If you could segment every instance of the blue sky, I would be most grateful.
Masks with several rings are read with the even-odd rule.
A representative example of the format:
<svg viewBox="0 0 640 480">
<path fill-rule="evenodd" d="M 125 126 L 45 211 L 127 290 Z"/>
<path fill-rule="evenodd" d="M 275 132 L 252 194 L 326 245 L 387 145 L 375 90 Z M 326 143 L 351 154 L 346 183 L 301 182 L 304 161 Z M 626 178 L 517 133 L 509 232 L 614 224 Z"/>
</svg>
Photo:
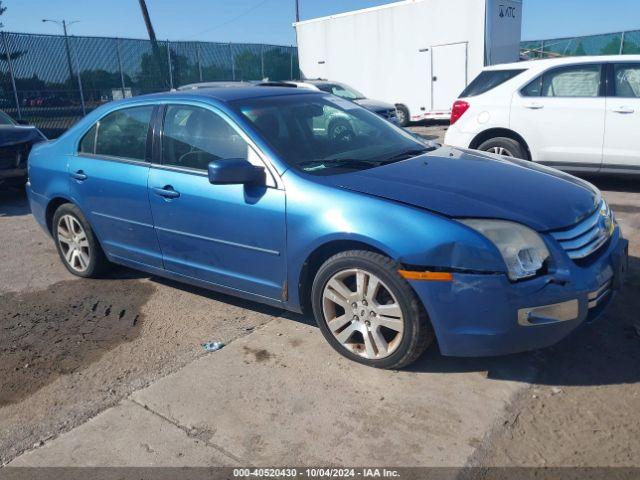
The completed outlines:
<svg viewBox="0 0 640 480">
<path fill-rule="evenodd" d="M 277 44 L 294 44 L 295 36 L 291 24 L 294 17 L 294 0 L 146 0 L 157 34 L 160 39 L 248 42 L 261 42 Z M 43 33 L 59 33 L 59 27 L 50 23 L 41 23 L 42 18 L 81 20 L 70 28 L 72 34 L 145 38 L 146 34 L 137 0 L 4 0 L 3 4 L 8 8 L 1 19 L 6 30 Z M 610 32 L 626 29 L 640 29 L 640 0 L 524 0 L 523 27 L 523 39 L 549 38 Z M 388 3 L 384 0 L 300 0 L 302 19 L 310 18 Z"/>
</svg>

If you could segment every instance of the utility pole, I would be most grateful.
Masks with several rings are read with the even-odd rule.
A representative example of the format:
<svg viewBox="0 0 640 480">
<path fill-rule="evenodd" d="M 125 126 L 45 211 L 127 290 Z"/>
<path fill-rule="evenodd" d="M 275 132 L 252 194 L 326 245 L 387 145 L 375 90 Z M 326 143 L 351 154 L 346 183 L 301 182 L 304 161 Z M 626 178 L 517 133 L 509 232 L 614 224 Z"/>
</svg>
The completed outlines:
<svg viewBox="0 0 640 480">
<path fill-rule="evenodd" d="M 157 41 L 156 35 L 153 27 L 145 0 L 139 0 L 139 3 L 145 24 L 151 44 L 152 48 L 153 55 L 156 60 L 157 65 L 159 69 L 159 73 L 162 74 L 164 70 L 162 59 L 162 55 L 159 47 Z M 170 69 L 171 67 L 168 65 L 169 70 L 168 71 L 171 76 Z M 169 85 L 171 82 L 169 79 Z"/>
<path fill-rule="evenodd" d="M 295 4 L 296 22 L 299 22 L 300 20 L 299 2 L 299 0 L 295 0 Z"/>
<path fill-rule="evenodd" d="M 143 17 L 149 37 L 151 42 L 157 46 L 157 41 L 154 29 L 153 28 L 145 0 L 139 0 L 139 2 Z"/>
</svg>

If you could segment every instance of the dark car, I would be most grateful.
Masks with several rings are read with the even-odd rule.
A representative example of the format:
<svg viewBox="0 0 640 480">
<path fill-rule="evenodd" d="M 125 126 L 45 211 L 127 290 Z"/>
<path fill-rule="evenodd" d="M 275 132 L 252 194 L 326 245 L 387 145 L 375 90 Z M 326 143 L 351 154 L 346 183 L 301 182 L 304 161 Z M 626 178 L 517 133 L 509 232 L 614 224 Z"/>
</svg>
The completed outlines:
<svg viewBox="0 0 640 480">
<path fill-rule="evenodd" d="M 378 100 L 367 98 L 361 93 L 353 88 L 343 83 L 321 79 L 311 80 L 310 79 L 298 81 L 267 81 L 257 84 L 260 86 L 284 86 L 302 88 L 330 93 L 339 97 L 353 102 L 368 110 L 373 112 L 390 121 L 395 124 L 399 124 L 396 107 L 392 104 Z"/>
<path fill-rule="evenodd" d="M 32 146 L 36 143 L 47 140 L 40 130 L 33 126 L 19 124 L 3 111 L 0 111 L 0 185 L 4 184 L 15 185 L 19 186 L 25 183 L 27 175 L 27 159 Z"/>
</svg>

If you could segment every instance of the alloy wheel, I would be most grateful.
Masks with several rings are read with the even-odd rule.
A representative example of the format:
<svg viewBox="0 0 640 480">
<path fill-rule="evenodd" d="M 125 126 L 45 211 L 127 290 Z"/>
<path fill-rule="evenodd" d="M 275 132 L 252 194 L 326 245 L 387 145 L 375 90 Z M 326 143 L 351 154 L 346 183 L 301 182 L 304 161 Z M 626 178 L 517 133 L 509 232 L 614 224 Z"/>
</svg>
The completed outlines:
<svg viewBox="0 0 640 480">
<path fill-rule="evenodd" d="M 71 215 L 67 214 L 60 217 L 57 228 L 57 240 L 64 258 L 67 263 L 74 271 L 83 272 L 87 270 L 89 266 L 91 255 L 88 239 L 85 231 L 78 219 Z"/>
<path fill-rule="evenodd" d="M 323 314 L 325 322 L 333 335 L 344 348 L 367 359 L 381 359 L 389 356 L 397 349 L 402 339 L 404 328 L 404 319 L 400 305 L 388 286 L 377 276 L 363 269 L 347 269 L 339 272 L 332 276 L 326 284 L 323 291 Z"/>
<path fill-rule="evenodd" d="M 485 151 L 487 151 L 487 152 L 509 157 L 513 157 L 513 154 L 507 149 L 503 147 L 495 146 L 496 147 L 491 147 Z"/>
<path fill-rule="evenodd" d="M 397 118 L 397 120 L 399 125 L 403 125 L 408 121 L 405 115 L 405 114 L 404 110 L 400 109 L 397 109 L 397 114 L 396 112 Z"/>
</svg>

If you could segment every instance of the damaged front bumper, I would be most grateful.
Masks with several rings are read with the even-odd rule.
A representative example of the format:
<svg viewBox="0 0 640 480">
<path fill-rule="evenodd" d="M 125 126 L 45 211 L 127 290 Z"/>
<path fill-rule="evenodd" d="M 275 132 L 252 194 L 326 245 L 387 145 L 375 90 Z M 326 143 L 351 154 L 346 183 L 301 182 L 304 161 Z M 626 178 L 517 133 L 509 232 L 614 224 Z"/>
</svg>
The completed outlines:
<svg viewBox="0 0 640 480">
<path fill-rule="evenodd" d="M 0 183 L 7 180 L 18 179 L 26 179 L 27 175 L 27 166 L 28 156 L 33 145 L 46 140 L 46 138 L 38 129 L 31 127 L 11 126 L 0 130 Z"/>
<path fill-rule="evenodd" d="M 622 237 L 620 229 L 616 228 L 607 245 L 586 261 L 579 264 L 565 257 L 556 270 L 534 279 L 515 283 L 509 281 L 505 274 L 477 274 L 455 273 L 451 282 L 409 281 L 423 302 L 434 328 L 441 352 L 445 355 L 458 356 L 487 356 L 508 354 L 536 349 L 552 345 L 562 339 L 583 322 L 593 320 L 601 313 L 620 287 L 628 265 L 628 242 Z M 562 252 L 557 250 L 556 255 L 561 256 Z"/>
<path fill-rule="evenodd" d="M 22 144 L 6 146 L 0 146 L 0 181 L 5 180 L 19 178 L 26 178 L 27 174 L 27 159 L 31 144 L 27 143 L 28 144 Z"/>
</svg>

